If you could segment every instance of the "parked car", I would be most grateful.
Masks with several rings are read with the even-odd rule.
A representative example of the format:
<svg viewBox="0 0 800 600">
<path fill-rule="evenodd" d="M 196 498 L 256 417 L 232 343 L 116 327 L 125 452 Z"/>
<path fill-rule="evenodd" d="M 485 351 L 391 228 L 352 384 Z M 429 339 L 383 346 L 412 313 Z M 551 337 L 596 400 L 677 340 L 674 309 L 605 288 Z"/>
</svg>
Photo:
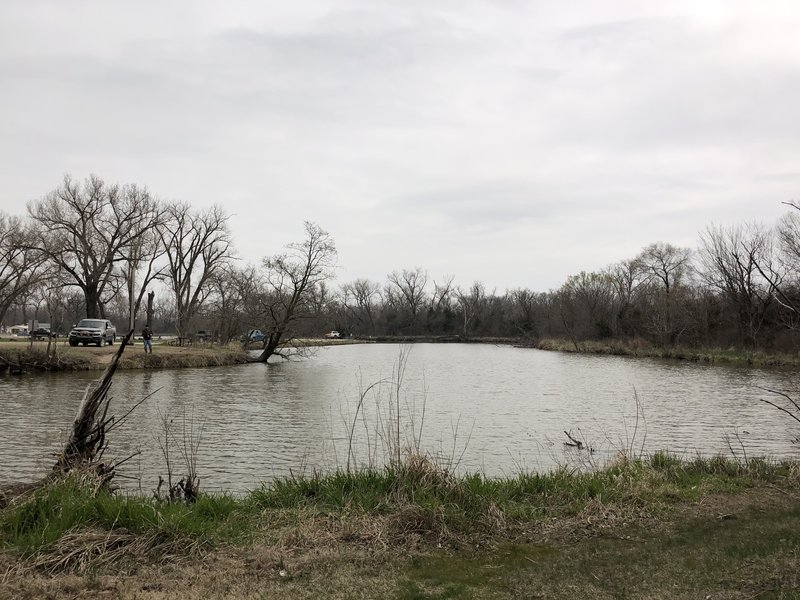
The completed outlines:
<svg viewBox="0 0 800 600">
<path fill-rule="evenodd" d="M 49 323 L 40 323 L 37 329 L 36 329 L 30 334 L 35 340 L 39 340 L 48 339 L 51 335 L 51 329 Z"/>
<path fill-rule="evenodd" d="M 266 336 L 262 331 L 257 329 L 253 329 L 248 332 L 247 337 L 247 342 L 260 342 L 264 340 Z"/>
<path fill-rule="evenodd" d="M 90 344 L 96 344 L 101 347 L 106 344 L 113 345 L 116 339 L 116 328 L 110 321 L 102 319 L 82 319 L 70 332 L 68 338 L 70 346 L 77 346 L 79 343 L 85 345 Z"/>
<path fill-rule="evenodd" d="M 204 342 L 209 341 L 213 339 L 213 332 L 206 330 L 198 330 L 195 335 L 196 340 Z"/>
<path fill-rule="evenodd" d="M 330 339 L 336 339 L 341 338 L 341 336 L 340 332 L 334 330 L 329 332 L 324 335 L 325 338 Z"/>
</svg>

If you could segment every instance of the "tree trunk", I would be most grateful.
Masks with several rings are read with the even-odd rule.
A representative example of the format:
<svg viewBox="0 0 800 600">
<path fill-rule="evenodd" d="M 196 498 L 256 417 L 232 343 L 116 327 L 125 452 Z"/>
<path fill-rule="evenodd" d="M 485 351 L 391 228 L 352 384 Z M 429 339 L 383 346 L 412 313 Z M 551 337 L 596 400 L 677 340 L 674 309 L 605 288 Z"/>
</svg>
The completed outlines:
<svg viewBox="0 0 800 600">
<path fill-rule="evenodd" d="M 128 330 L 131 331 L 135 329 L 136 315 L 135 306 L 136 300 L 134 296 L 135 292 L 135 275 L 136 273 L 132 263 L 129 265 L 128 280 L 128 285 L 129 315 L 129 326 Z"/>
<path fill-rule="evenodd" d="M 2 324 L 3 323 L 7 313 L 12 303 L 12 302 L 9 301 L 4 304 L 0 304 L 0 324 Z"/>
<path fill-rule="evenodd" d="M 86 306 L 86 317 L 92 319 L 101 318 L 100 307 L 99 294 L 95 286 L 91 287 L 86 287 L 84 291 Z"/>
<path fill-rule="evenodd" d="M 279 346 L 282 335 L 282 331 L 277 331 L 270 334 L 266 341 L 262 353 L 258 356 L 258 361 L 266 363 L 271 356 L 275 353 L 275 351 Z"/>
<path fill-rule="evenodd" d="M 176 328 L 178 337 L 186 337 L 188 332 L 189 324 L 189 317 L 182 313 L 179 313 L 176 323 Z"/>
<path fill-rule="evenodd" d="M 153 307 L 155 292 L 151 291 L 148 295 L 146 314 L 146 326 L 152 329 L 152 322 L 154 314 L 154 305 Z"/>
</svg>

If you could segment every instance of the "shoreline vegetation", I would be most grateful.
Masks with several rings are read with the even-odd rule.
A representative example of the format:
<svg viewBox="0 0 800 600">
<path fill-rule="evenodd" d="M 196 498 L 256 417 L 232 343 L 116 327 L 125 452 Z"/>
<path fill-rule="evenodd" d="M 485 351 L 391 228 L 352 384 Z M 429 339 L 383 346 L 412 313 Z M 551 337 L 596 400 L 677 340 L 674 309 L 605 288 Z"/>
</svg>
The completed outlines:
<svg viewBox="0 0 800 600">
<path fill-rule="evenodd" d="M 664 452 L 647 458 L 632 460 L 623 456 L 603 470 L 583 474 L 564 468 L 545 474 L 524 473 L 498 479 L 475 474 L 455 476 L 423 456 L 409 454 L 402 462 L 379 469 L 288 477 L 241 496 L 203 494 L 193 503 L 171 503 L 141 495 L 110 494 L 88 478 L 69 477 L 0 504 L 0 598 L 66 597 L 167 598 L 269 598 L 386 598 L 407 599 L 553 597 L 589 598 L 642 597 L 789 598 L 800 591 L 800 575 L 796 569 L 800 548 L 800 470 L 797 463 L 718 458 L 683 460 Z"/>
<path fill-rule="evenodd" d="M 366 338 L 320 339 L 302 339 L 294 341 L 298 347 L 318 347 L 378 343 L 464 343 L 506 345 L 575 354 L 606 355 L 686 361 L 710 365 L 721 364 L 762 367 L 800 367 L 800 354 L 771 353 L 759 351 L 749 352 L 736 349 L 675 347 L 664 348 L 642 340 L 622 341 L 618 340 L 600 341 L 593 340 L 574 342 L 565 339 L 545 338 L 535 341 L 519 338 L 497 337 L 427 336 L 377 336 Z M 10 340 L 0 340 L 0 373 L 9 372 L 15 374 L 31 372 L 86 371 L 106 369 L 115 352 L 115 347 L 70 347 L 60 340 L 48 347 L 48 341 Z M 142 347 L 140 342 L 122 357 L 118 368 L 123 370 L 228 366 L 253 362 L 247 351 L 261 349 L 255 344 L 246 348 L 236 341 L 226 345 L 203 343 L 188 346 L 174 346 L 164 342 L 154 344 L 154 354 L 136 352 Z"/>
<path fill-rule="evenodd" d="M 758 351 L 750 352 L 733 348 L 696 348 L 676 346 L 671 348 L 660 347 L 642 340 L 624 341 L 617 340 L 607 341 L 584 341 L 575 343 L 570 340 L 547 338 L 524 346 L 543 350 L 582 354 L 592 354 L 665 359 L 710 364 L 725 364 L 764 367 L 800 366 L 800 354 L 773 353 Z"/>
<path fill-rule="evenodd" d="M 15 374 L 42 372 L 75 371 L 98 371 L 106 369 L 111 362 L 117 350 L 116 346 L 96 347 L 71 347 L 61 342 L 52 345 L 48 352 L 48 342 L 33 342 L 35 343 L 0 342 L 0 372 L 5 371 Z M 124 370 L 138 369 L 181 368 L 222 366 L 248 363 L 248 354 L 240 345 L 220 346 L 204 346 L 200 345 L 181 347 L 164 344 L 154 344 L 154 351 L 151 355 L 143 353 L 141 343 L 129 348 L 119 362 L 118 368 Z"/>
<path fill-rule="evenodd" d="M 110 364 L 117 350 L 117 346 L 85 346 L 71 347 L 62 340 L 55 341 L 49 345 L 47 341 L 11 340 L 0 338 L 0 377 L 5 372 L 16 374 L 36 372 L 83 371 L 102 371 Z M 214 343 L 198 343 L 182 346 L 173 345 L 166 341 L 156 341 L 153 345 L 153 354 L 144 354 L 140 340 L 133 343 L 129 342 L 127 352 L 121 357 L 117 369 L 122 370 L 211 367 L 237 365 L 253 362 L 250 351 L 259 350 L 260 346 L 252 344 L 245 348 L 241 342 L 232 342 L 226 345 Z M 295 340 L 298 347 L 318 347 L 370 343 L 366 340 L 343 339 L 339 340 L 316 339 Z"/>
<path fill-rule="evenodd" d="M 524 472 L 502 477 L 455 473 L 447 463 L 412 448 L 401 454 L 400 412 L 393 413 L 398 432 L 386 465 L 321 472 L 313 469 L 273 480 L 243 495 L 201 493 L 196 461 L 200 438 L 183 426 L 182 467 L 170 461 L 166 447 L 167 491 L 162 476 L 154 489 L 128 495 L 112 488 L 121 464 L 104 457 L 108 435 L 129 416 L 108 416 L 109 390 L 128 341 L 125 337 L 96 385 L 87 387 L 71 431 L 51 471 L 41 481 L 0 486 L 0 599 L 99 597 L 163 600 L 170 598 L 391 598 L 399 600 L 466 598 L 570 597 L 579 598 L 654 597 L 787 598 L 800 594 L 800 463 L 739 455 L 688 460 L 664 451 L 645 456 L 628 449 L 603 467 L 589 470 L 564 466 L 548 473 Z M 794 418 L 795 400 L 785 395 L 793 407 L 779 408 Z M 400 377 L 390 383 L 399 390 L 390 402 L 399 402 Z M 187 472 L 173 485 L 183 467 Z"/>
</svg>

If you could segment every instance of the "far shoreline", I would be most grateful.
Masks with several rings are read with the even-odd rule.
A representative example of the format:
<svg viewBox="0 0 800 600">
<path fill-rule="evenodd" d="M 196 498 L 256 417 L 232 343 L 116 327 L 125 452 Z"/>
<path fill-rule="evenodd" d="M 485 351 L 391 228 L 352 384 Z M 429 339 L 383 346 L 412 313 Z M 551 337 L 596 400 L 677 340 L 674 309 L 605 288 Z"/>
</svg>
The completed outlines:
<svg viewBox="0 0 800 600">
<path fill-rule="evenodd" d="M 338 339 L 312 338 L 297 339 L 297 345 L 301 347 L 330 347 L 363 344 L 481 344 L 500 345 L 584 355 L 600 355 L 682 361 L 704 364 L 768 368 L 792 368 L 800 366 L 800 354 L 774 353 L 759 351 L 748 352 L 736 349 L 674 347 L 662 348 L 640 340 L 624 341 L 619 340 L 574 342 L 556 338 L 545 338 L 535 341 L 529 339 L 509 337 L 466 337 L 458 335 L 440 336 L 423 335 L 419 336 L 393 336 L 347 337 Z M 117 350 L 117 345 L 101 347 L 87 346 L 70 347 L 63 339 L 53 340 L 48 355 L 48 341 L 33 341 L 23 338 L 0 338 L 0 374 L 9 373 L 16 375 L 46 372 L 85 371 L 104 370 Z M 246 347 L 238 342 L 222 345 L 215 343 L 198 343 L 182 346 L 172 345 L 165 339 L 156 341 L 152 355 L 142 352 L 141 339 L 129 344 L 118 368 L 124 370 L 137 370 L 231 366 L 254 362 L 252 353 L 261 349 L 253 343 Z"/>
</svg>

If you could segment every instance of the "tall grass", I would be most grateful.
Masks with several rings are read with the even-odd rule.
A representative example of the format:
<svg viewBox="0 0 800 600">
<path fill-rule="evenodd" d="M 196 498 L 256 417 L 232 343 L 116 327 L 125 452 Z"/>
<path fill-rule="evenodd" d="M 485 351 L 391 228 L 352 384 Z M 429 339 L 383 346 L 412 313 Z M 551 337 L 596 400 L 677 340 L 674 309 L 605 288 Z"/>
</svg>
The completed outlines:
<svg viewBox="0 0 800 600">
<path fill-rule="evenodd" d="M 326 510 L 390 511 L 403 504 L 438 505 L 472 517 L 494 506 L 504 509 L 532 509 L 532 514 L 544 508 L 573 512 L 595 497 L 614 503 L 636 497 L 647 503 L 694 498 L 705 493 L 734 491 L 751 486 L 760 481 L 780 481 L 796 471 L 794 463 L 752 459 L 747 465 L 722 457 L 685 461 L 664 452 L 654 454 L 648 459 L 628 460 L 601 470 L 590 472 L 577 472 L 564 467 L 548 473 L 522 473 L 507 478 L 490 478 L 478 473 L 456 476 L 438 467 L 428 459 L 416 455 L 400 465 L 391 464 L 379 469 L 366 469 L 349 473 L 340 470 L 331 474 L 283 478 L 252 492 L 246 500 L 263 509 L 311 506 Z"/>
<path fill-rule="evenodd" d="M 405 377 L 411 346 L 401 346 L 390 375 L 367 384 L 358 376 L 358 397 L 351 414 L 342 414 L 347 436 L 347 453 L 345 461 L 337 458 L 337 464 L 345 464 L 348 472 L 365 468 L 372 469 L 384 464 L 403 464 L 403 451 L 407 450 L 416 455 L 421 451 L 426 412 L 427 396 L 424 379 L 421 383 L 421 390 L 409 392 Z"/>
<path fill-rule="evenodd" d="M 627 460 L 595 472 L 577 472 L 564 468 L 548 473 L 522 473 L 507 478 L 490 478 L 480 474 L 454 475 L 421 455 L 408 455 L 400 464 L 392 463 L 384 467 L 280 479 L 238 498 L 227 495 L 201 495 L 194 504 L 164 502 L 153 498 L 112 494 L 88 480 L 73 477 L 54 482 L 0 510 L 0 540 L 3 548 L 44 563 L 49 568 L 67 568 L 109 558 L 109 551 L 119 556 L 165 554 L 174 555 L 220 544 L 242 544 L 275 525 L 278 515 L 295 515 L 288 520 L 295 523 L 338 515 L 336 520 L 353 520 L 350 529 L 364 528 L 364 537 L 381 530 L 380 539 L 402 544 L 406 534 L 445 540 L 465 540 L 477 536 L 496 536 L 510 530 L 577 515 L 593 506 L 603 506 L 605 511 L 653 512 L 683 501 L 693 501 L 708 494 L 733 493 L 766 483 L 779 485 L 800 480 L 797 463 L 778 463 L 756 458 L 746 464 L 721 457 L 685 461 L 667 453 L 656 453 L 647 459 Z"/>
<path fill-rule="evenodd" d="M 138 496 L 112 494 L 105 488 L 75 477 L 72 477 L 52 483 L 13 503 L 0 512 L 0 530 L 4 544 L 15 549 L 23 555 L 30 555 L 50 548 L 67 534 L 81 528 L 94 528 L 106 531 L 123 531 L 136 534 L 158 534 L 166 538 L 189 537 L 210 543 L 223 540 L 234 540 L 242 537 L 247 529 L 236 516 L 241 513 L 241 502 L 229 495 L 204 495 L 193 505 L 156 501 Z"/>
</svg>

